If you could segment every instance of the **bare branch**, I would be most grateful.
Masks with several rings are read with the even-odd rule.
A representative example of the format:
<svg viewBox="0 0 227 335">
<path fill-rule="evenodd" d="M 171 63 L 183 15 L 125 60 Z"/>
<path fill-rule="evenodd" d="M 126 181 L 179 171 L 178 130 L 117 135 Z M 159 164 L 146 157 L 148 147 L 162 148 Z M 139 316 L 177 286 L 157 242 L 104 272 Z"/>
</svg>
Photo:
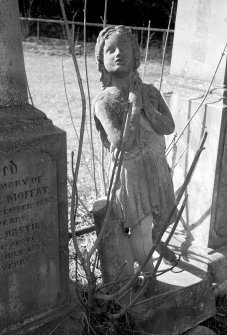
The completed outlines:
<svg viewBox="0 0 227 335">
<path fill-rule="evenodd" d="M 73 238 L 74 247 L 77 253 L 79 259 L 84 269 L 87 276 L 89 277 L 90 274 L 85 265 L 83 257 L 79 249 L 76 236 L 74 223 L 75 219 L 75 208 L 76 192 L 76 188 L 79 170 L 81 158 L 82 149 L 84 133 L 84 128 L 86 116 L 86 103 L 84 91 L 82 83 L 82 79 L 80 73 L 72 41 L 68 23 L 65 11 L 63 0 L 59 0 L 60 5 L 63 17 L 67 35 L 68 40 L 71 50 L 74 65 L 76 73 L 80 91 L 82 103 L 82 114 L 80 131 L 80 135 L 78 149 L 76 165 L 74 172 L 73 185 L 72 190 L 71 207 L 70 218 L 72 234 Z"/>
<path fill-rule="evenodd" d="M 211 90 L 211 87 L 213 83 L 215 77 L 221 63 L 223 57 L 224 57 L 227 46 L 227 43 L 226 43 L 220 58 L 218 63 L 211 80 L 207 90 L 202 100 L 199 105 L 195 111 L 189 119 L 183 129 L 175 142 L 176 145 L 182 136 L 187 127 L 190 123 L 194 117 L 200 109 L 207 97 Z M 173 148 L 173 147 L 174 146 L 170 147 L 166 154 L 167 157 L 169 153 L 170 153 Z"/>
<path fill-rule="evenodd" d="M 66 85 L 65 76 L 64 66 L 63 59 L 62 57 L 62 71 L 63 79 L 64 89 L 67 105 L 71 121 L 76 137 L 76 138 L 79 142 L 79 137 L 77 132 L 73 118 L 71 109 L 68 97 L 67 89 Z M 83 152 L 82 151 L 82 156 L 83 160 L 88 172 L 92 179 L 92 175 L 88 165 L 85 159 Z"/>
<path fill-rule="evenodd" d="M 138 267 L 137 271 L 136 271 L 134 276 L 128 281 L 124 287 L 123 287 L 118 291 L 112 295 L 105 295 L 102 299 L 109 301 L 115 299 L 116 299 L 131 287 L 135 282 L 137 278 L 141 273 L 149 261 L 161 240 L 170 222 L 173 215 L 177 209 L 177 205 L 178 205 L 190 181 L 195 168 L 198 161 L 200 157 L 201 153 L 204 148 L 204 144 L 206 140 L 207 135 L 207 131 L 203 137 L 202 141 L 197 151 L 189 170 L 187 175 L 183 184 L 179 190 L 176 200 L 176 202 L 169 214 L 161 230 L 153 244 L 153 245 L 146 258 L 142 265 Z"/>
<path fill-rule="evenodd" d="M 107 22 L 107 8 L 108 0 L 105 0 L 104 14 L 103 25 L 103 30 L 106 26 Z"/>
<path fill-rule="evenodd" d="M 150 21 L 149 19 L 148 27 L 147 40 L 146 49 L 145 60 L 143 70 L 142 80 L 144 80 L 144 78 L 146 67 L 148 55 L 149 46 L 150 38 Z"/>
<path fill-rule="evenodd" d="M 121 136 L 120 143 L 118 150 L 120 154 L 120 156 L 119 160 L 115 159 L 115 162 L 118 166 L 114 185 L 111 194 L 111 198 L 109 202 L 107 202 L 107 210 L 106 215 L 103 222 L 102 227 L 96 240 L 93 246 L 89 252 L 87 257 L 91 257 L 91 256 L 98 247 L 104 236 L 106 228 L 106 224 L 110 223 L 109 222 L 110 217 L 112 209 L 112 207 L 116 192 L 117 188 L 117 182 L 120 175 L 124 152 L 125 142 L 126 144 L 131 114 L 131 107 L 128 103 L 128 105 L 125 111 L 124 116 L 121 132 Z"/>
<path fill-rule="evenodd" d="M 119 313 L 113 314 L 109 314 L 109 316 L 116 319 L 119 318 L 126 313 L 129 309 L 133 307 L 138 300 L 139 298 L 145 291 L 148 287 L 152 280 L 155 276 L 157 272 L 159 266 L 163 258 L 163 255 L 164 249 L 163 249 L 155 266 L 153 271 L 152 272 L 151 278 L 147 278 L 144 284 L 144 285 L 140 291 L 128 305 L 122 309 Z M 171 239 L 174 233 L 179 222 L 187 201 L 187 197 L 186 197 L 183 202 L 181 207 L 178 213 L 178 215 L 169 235 L 165 243 L 165 246 L 167 246 Z"/>
<path fill-rule="evenodd" d="M 159 91 L 161 91 L 163 76 L 164 68 L 164 64 L 166 52 L 167 43 L 170 30 L 170 26 L 172 19 L 173 13 L 174 1 L 172 1 L 170 14 L 169 19 L 167 31 L 166 36 L 164 47 L 162 59 L 161 72 L 159 86 Z"/>
</svg>

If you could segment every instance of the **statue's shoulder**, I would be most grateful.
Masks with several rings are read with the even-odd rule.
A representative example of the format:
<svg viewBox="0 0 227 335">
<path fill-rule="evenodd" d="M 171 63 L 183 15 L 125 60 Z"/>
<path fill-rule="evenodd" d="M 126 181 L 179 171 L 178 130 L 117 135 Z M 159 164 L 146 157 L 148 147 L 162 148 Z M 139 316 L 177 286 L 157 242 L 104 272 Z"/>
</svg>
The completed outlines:
<svg viewBox="0 0 227 335">
<path fill-rule="evenodd" d="M 106 114 L 110 117 L 115 117 L 118 112 L 120 112 L 121 107 L 119 103 L 120 101 L 119 93 L 117 89 L 113 87 L 107 88 L 106 88 L 94 97 L 93 102 L 93 111 L 97 110 L 96 111 L 105 109 Z"/>
<path fill-rule="evenodd" d="M 93 98 L 92 103 L 92 110 L 94 117 L 97 117 L 97 112 L 98 112 L 100 108 L 104 107 L 105 109 L 106 93 L 107 92 L 101 91 Z"/>
<path fill-rule="evenodd" d="M 100 103 L 104 100 L 105 96 L 105 92 L 104 91 L 100 91 L 93 99 L 92 101 L 93 107 L 96 103 Z"/>
<path fill-rule="evenodd" d="M 151 83 L 147 84 L 148 83 L 142 83 L 142 88 L 143 90 L 147 90 L 149 93 L 150 94 L 154 96 L 158 95 L 159 94 L 159 90 Z"/>
<path fill-rule="evenodd" d="M 152 84 L 151 83 L 147 84 L 148 83 L 143 83 L 142 86 L 142 90 L 148 94 L 150 102 L 155 106 L 156 106 L 159 100 L 160 94 L 159 90 Z"/>
<path fill-rule="evenodd" d="M 112 98 L 111 90 L 107 88 L 105 88 L 105 89 L 99 92 L 93 99 L 93 104 L 99 103 L 97 104 L 107 104 Z"/>
</svg>

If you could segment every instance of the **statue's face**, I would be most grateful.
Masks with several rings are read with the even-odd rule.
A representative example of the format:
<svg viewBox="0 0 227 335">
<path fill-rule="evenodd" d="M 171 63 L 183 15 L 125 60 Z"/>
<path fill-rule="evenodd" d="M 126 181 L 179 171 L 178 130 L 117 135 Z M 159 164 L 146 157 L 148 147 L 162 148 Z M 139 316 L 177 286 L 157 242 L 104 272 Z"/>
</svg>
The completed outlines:
<svg viewBox="0 0 227 335">
<path fill-rule="evenodd" d="M 120 78 L 125 78 L 132 72 L 133 68 L 133 51 L 131 42 L 128 37 L 122 34 L 118 33 L 114 33 L 107 38 L 105 42 L 104 49 L 104 55 L 103 59 L 105 68 L 109 74 L 113 77 Z"/>
</svg>

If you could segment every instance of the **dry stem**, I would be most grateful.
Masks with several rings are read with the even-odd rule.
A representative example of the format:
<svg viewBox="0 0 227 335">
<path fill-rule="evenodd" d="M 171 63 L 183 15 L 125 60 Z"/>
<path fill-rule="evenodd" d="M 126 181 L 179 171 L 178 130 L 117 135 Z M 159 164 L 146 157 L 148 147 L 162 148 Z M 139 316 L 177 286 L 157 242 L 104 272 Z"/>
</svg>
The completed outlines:
<svg viewBox="0 0 227 335">
<path fill-rule="evenodd" d="M 98 193 L 96 179 L 95 159 L 94 151 L 93 138 L 92 126 L 91 105 L 90 89 L 89 85 L 88 72 L 87 64 L 86 43 L 86 22 L 87 4 L 87 0 L 85 0 L 84 7 L 84 56 L 85 70 L 87 89 L 88 95 L 89 115 L 90 134 L 91 150 L 92 161 L 93 169 L 92 168 L 93 175 L 93 179 L 96 197 L 97 199 Z"/>
<path fill-rule="evenodd" d="M 150 37 L 150 21 L 149 19 L 148 27 L 147 42 L 146 47 L 145 60 L 143 69 L 143 73 L 142 80 L 144 80 L 145 71 L 147 62 L 148 54 L 149 47 Z"/>
<path fill-rule="evenodd" d="M 167 43 L 170 29 L 170 25 L 172 20 L 173 11 L 174 1 L 172 1 L 171 7 L 171 11 L 170 13 L 168 25 L 167 32 L 165 40 L 164 48 L 163 53 L 162 59 L 161 72 L 159 86 L 159 91 L 161 91 L 162 81 L 163 79 L 164 65 L 165 58 L 166 52 Z"/>
<path fill-rule="evenodd" d="M 88 254 L 89 259 L 90 258 L 101 242 L 104 236 L 106 228 L 106 226 L 109 222 L 112 211 L 113 202 L 114 200 L 117 188 L 117 182 L 120 175 L 122 162 L 123 160 L 124 150 L 125 144 L 127 140 L 127 137 L 131 115 L 131 108 L 127 108 L 124 114 L 123 127 L 122 126 L 121 137 L 120 142 L 118 150 L 120 153 L 120 157 L 118 162 L 116 158 L 115 161 L 116 165 L 117 163 L 117 171 L 114 185 L 112 189 L 110 201 L 107 204 L 107 211 L 103 222 L 102 227 L 96 240 L 93 245 Z"/>
<path fill-rule="evenodd" d="M 73 45 L 69 27 L 65 11 L 63 0 L 59 0 L 60 5 L 63 17 L 67 35 L 68 40 L 71 50 L 71 52 L 76 73 L 82 101 L 82 114 L 80 131 L 80 135 L 78 149 L 76 165 L 74 172 L 73 182 L 72 189 L 71 208 L 70 217 L 71 228 L 74 246 L 78 257 L 81 263 L 88 278 L 90 277 L 90 273 L 89 266 L 86 265 L 78 245 L 76 235 L 74 222 L 75 218 L 75 209 L 76 191 L 76 187 L 77 183 L 80 164 L 81 158 L 83 141 L 84 133 L 84 128 L 86 116 L 86 103 L 84 91 L 82 83 L 82 79 L 80 73 Z"/>
<path fill-rule="evenodd" d="M 109 314 L 110 317 L 115 318 L 119 318 L 126 313 L 129 309 L 133 307 L 140 297 L 145 291 L 148 287 L 154 277 L 155 277 L 160 264 L 163 258 L 163 254 L 164 250 L 163 249 L 153 270 L 152 273 L 151 278 L 146 279 L 145 283 L 141 290 L 140 291 L 128 305 L 122 309 L 119 313 L 113 314 Z M 186 197 L 183 202 L 181 207 L 178 213 L 176 220 L 166 241 L 163 246 L 167 246 L 171 239 L 176 229 L 179 222 L 187 201 L 187 197 Z"/>
<path fill-rule="evenodd" d="M 176 145 L 182 136 L 187 127 L 190 123 L 194 117 L 200 109 L 207 97 L 211 89 L 211 87 L 212 85 L 217 72 L 220 65 L 223 57 L 224 57 L 227 46 L 227 43 L 226 43 L 220 58 L 218 63 L 211 80 L 207 90 L 202 100 L 199 105 L 195 111 L 189 119 L 183 129 L 175 142 L 175 146 Z M 173 148 L 173 147 L 174 146 L 170 147 L 166 154 L 167 157 L 169 153 L 170 153 Z"/>
<path fill-rule="evenodd" d="M 113 300 L 116 299 L 132 286 L 135 282 L 137 278 L 143 270 L 145 266 L 146 266 L 153 254 L 157 246 L 160 242 L 169 224 L 174 213 L 177 209 L 177 205 L 178 205 L 190 181 L 195 168 L 204 147 L 203 147 L 206 140 L 207 135 L 207 131 L 204 135 L 198 150 L 197 151 L 184 182 L 179 191 L 178 195 L 176 199 L 176 203 L 173 207 L 168 216 L 163 227 L 160 232 L 145 260 L 141 266 L 139 266 L 133 277 L 128 281 L 124 287 L 123 287 L 118 291 L 112 295 L 103 295 L 103 299 L 107 301 Z M 99 295 L 99 299 L 101 297 L 100 293 Z"/>
</svg>

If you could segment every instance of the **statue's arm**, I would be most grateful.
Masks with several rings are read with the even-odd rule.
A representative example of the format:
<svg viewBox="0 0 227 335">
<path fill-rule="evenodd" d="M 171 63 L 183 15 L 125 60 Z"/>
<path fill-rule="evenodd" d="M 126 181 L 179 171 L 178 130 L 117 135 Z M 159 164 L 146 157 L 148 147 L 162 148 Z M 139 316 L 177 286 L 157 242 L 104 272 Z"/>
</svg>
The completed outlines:
<svg viewBox="0 0 227 335">
<path fill-rule="evenodd" d="M 117 119 L 110 110 L 107 110 L 108 107 L 106 105 L 103 101 L 104 100 L 100 100 L 95 103 L 94 110 L 96 118 L 97 117 L 106 133 L 108 140 L 112 145 L 117 146 L 118 146 L 120 139 L 120 134 L 121 134 L 119 121 Z"/>
<path fill-rule="evenodd" d="M 143 98 L 144 110 L 147 117 L 153 127 L 158 134 L 164 135 L 168 135 L 174 132 L 175 126 L 171 113 L 168 107 L 159 91 L 153 86 L 147 85 L 143 91 Z"/>
<path fill-rule="evenodd" d="M 99 120 L 102 125 L 102 126 L 106 133 L 108 140 L 114 147 L 118 147 L 120 144 L 121 132 L 122 122 L 120 122 L 118 118 L 114 115 L 114 111 L 113 110 L 111 111 L 109 107 L 101 100 L 95 103 L 94 109 L 95 115 Z M 133 146 L 135 145 L 136 135 L 138 130 L 139 120 L 139 115 L 134 115 L 136 116 L 132 116 L 129 127 L 128 135 L 126 141 L 125 145 L 125 149 L 126 151 L 130 151 Z M 122 118 L 123 120 L 123 116 L 122 114 Z"/>
</svg>

